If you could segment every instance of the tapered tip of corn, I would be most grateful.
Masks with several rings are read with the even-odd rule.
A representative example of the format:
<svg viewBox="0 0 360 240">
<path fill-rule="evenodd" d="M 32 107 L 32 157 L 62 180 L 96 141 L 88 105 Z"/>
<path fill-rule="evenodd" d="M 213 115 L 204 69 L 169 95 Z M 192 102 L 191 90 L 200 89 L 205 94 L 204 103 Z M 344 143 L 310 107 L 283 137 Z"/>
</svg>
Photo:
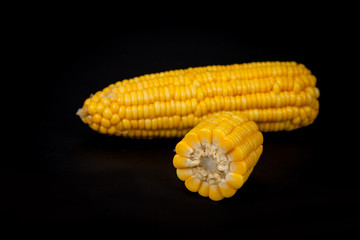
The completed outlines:
<svg viewBox="0 0 360 240">
<path fill-rule="evenodd" d="M 76 113 L 76 115 L 80 117 L 80 118 L 84 118 L 83 109 L 81 108 L 79 108 Z"/>
<path fill-rule="evenodd" d="M 173 165 L 177 169 L 176 173 L 180 180 L 185 181 L 185 185 L 188 190 L 194 192 L 198 192 L 201 196 L 208 197 L 212 200 L 217 201 L 227 198 L 232 197 L 236 192 L 245 183 L 257 162 L 262 152 L 263 135 L 259 132 L 256 124 L 248 119 L 245 115 L 225 112 L 221 114 L 217 114 L 202 121 L 183 138 L 176 146 L 176 154 L 173 159 Z"/>
<path fill-rule="evenodd" d="M 84 109 L 85 107 L 81 108 L 80 108 L 76 111 L 76 115 L 79 116 L 83 123 L 87 123 L 86 116 L 87 118 L 87 114 L 85 109 Z"/>
</svg>

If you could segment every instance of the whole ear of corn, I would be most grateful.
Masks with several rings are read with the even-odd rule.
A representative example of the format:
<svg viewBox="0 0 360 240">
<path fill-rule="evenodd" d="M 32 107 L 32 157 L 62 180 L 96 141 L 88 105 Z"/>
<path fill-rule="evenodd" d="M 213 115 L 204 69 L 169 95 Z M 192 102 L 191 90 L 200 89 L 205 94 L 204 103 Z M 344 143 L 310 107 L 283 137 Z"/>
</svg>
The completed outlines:
<svg viewBox="0 0 360 240">
<path fill-rule="evenodd" d="M 249 120 L 247 116 L 243 114 L 236 114 L 232 112 L 219 113 L 200 122 L 197 126 L 187 133 L 183 139 L 175 146 L 176 154 L 173 159 L 173 164 L 177 170 L 178 178 L 184 181 L 187 189 L 193 192 L 198 192 L 201 196 L 208 197 L 213 200 L 216 201 L 233 196 L 248 178 L 257 162 L 262 152 L 263 137 L 255 122 Z"/>
<path fill-rule="evenodd" d="M 237 113 L 243 113 L 256 122 L 261 131 L 269 131 L 292 130 L 311 124 L 317 116 L 319 108 L 319 91 L 316 87 L 316 79 L 304 65 L 293 62 L 255 62 L 255 63 L 209 66 L 170 71 L 145 75 L 131 79 L 117 82 L 92 95 L 86 99 L 82 108 L 77 112 L 84 123 L 88 124 L 93 130 L 106 134 L 139 138 L 170 137 L 182 137 L 199 122 L 215 113 L 226 111 Z"/>
</svg>

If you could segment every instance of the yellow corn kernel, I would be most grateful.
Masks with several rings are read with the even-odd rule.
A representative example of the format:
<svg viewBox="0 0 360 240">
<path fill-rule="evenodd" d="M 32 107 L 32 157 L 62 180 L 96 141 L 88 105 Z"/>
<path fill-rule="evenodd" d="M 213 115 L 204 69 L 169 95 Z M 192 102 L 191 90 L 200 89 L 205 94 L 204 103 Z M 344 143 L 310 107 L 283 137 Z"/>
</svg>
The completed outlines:
<svg viewBox="0 0 360 240">
<path fill-rule="evenodd" d="M 179 169 L 179 167 L 176 171 L 177 175 L 180 180 L 185 181 L 190 177 L 193 175 L 192 169 L 191 168 L 187 168 Z"/>
<path fill-rule="evenodd" d="M 103 117 L 107 119 L 111 119 L 112 115 L 111 109 L 108 107 L 106 107 L 103 112 Z"/>
<path fill-rule="evenodd" d="M 113 101 L 110 105 L 110 109 L 112 113 L 117 113 L 119 109 L 119 103 Z"/>
<path fill-rule="evenodd" d="M 102 127 L 106 128 L 106 129 L 110 127 L 111 125 L 111 124 L 110 120 L 106 119 L 107 118 L 102 118 L 100 123 Z M 103 132 L 105 132 L 104 130 Z"/>
<path fill-rule="evenodd" d="M 100 123 L 101 122 L 102 116 L 100 114 L 96 113 L 97 114 L 92 115 L 92 121 L 95 123 Z"/>
<path fill-rule="evenodd" d="M 190 167 L 190 160 L 188 158 L 181 156 L 177 154 L 176 154 L 173 159 L 173 164 L 175 168 L 185 168 Z"/>
<path fill-rule="evenodd" d="M 318 99 L 320 95 L 319 90 L 316 86 L 316 79 L 304 65 L 293 62 L 280 62 L 260 62 L 226 65 L 219 65 L 175 70 L 145 75 L 117 82 L 92 95 L 84 101 L 83 107 L 77 111 L 82 121 L 90 126 L 94 123 L 101 124 L 102 119 L 110 120 L 110 125 L 106 124 L 100 125 L 107 129 L 117 126 L 119 122 L 125 122 L 124 129 L 135 131 L 130 133 L 125 131 L 117 132 L 116 136 L 124 136 L 146 138 L 184 136 L 180 133 L 186 133 L 185 129 L 189 129 L 195 126 L 202 120 L 214 114 L 227 111 L 246 114 L 250 120 L 257 123 L 260 131 L 272 131 L 291 130 L 306 126 L 312 123 L 318 115 L 319 107 Z M 146 124 L 146 131 L 140 131 L 146 135 L 139 135 L 138 129 L 141 123 L 135 121 L 142 121 L 146 119 L 152 121 L 150 125 Z M 159 134 L 167 130 L 175 131 L 171 134 Z M 229 146 L 225 147 L 225 143 L 222 143 L 223 147 L 232 148 L 232 143 L 228 142 Z M 100 128 L 92 128 L 100 132 Z M 106 132 L 102 129 L 102 133 Z"/>
<path fill-rule="evenodd" d="M 193 148 L 186 143 L 185 141 L 182 141 L 180 142 L 176 145 L 175 151 L 178 152 L 176 153 L 183 157 L 190 157 L 193 151 Z"/>
<path fill-rule="evenodd" d="M 209 188 L 209 198 L 214 201 L 218 201 L 223 199 L 224 197 L 221 192 L 218 186 L 219 185 L 210 185 Z"/>
<path fill-rule="evenodd" d="M 107 133 L 111 135 L 115 134 L 116 130 L 116 127 L 115 126 L 111 126 L 110 129 L 109 127 Z"/>
<path fill-rule="evenodd" d="M 200 139 L 199 141 L 198 134 L 196 132 L 192 131 L 188 133 L 187 133 L 184 138 L 184 142 L 188 145 L 193 148 L 200 147 L 201 143 L 200 145 Z"/>
<path fill-rule="evenodd" d="M 96 108 L 96 112 L 100 114 L 102 114 L 105 107 L 103 103 L 102 102 L 98 102 L 100 103 L 97 103 Z"/>
<path fill-rule="evenodd" d="M 104 134 L 108 133 L 107 128 L 108 127 L 100 126 L 99 131 L 100 133 Z"/>
<path fill-rule="evenodd" d="M 113 116 L 112 114 L 110 121 L 112 125 L 112 126 L 116 126 L 119 121 L 120 123 L 120 116 L 118 114 L 114 114 Z"/>
<path fill-rule="evenodd" d="M 244 183 L 245 181 L 243 176 L 239 174 L 231 172 L 227 175 L 226 179 L 227 183 L 235 189 L 239 189 Z"/>
<path fill-rule="evenodd" d="M 210 185 L 206 182 L 202 182 L 201 186 L 199 188 L 198 192 L 201 196 L 206 197 L 210 196 L 209 195 L 209 191 Z"/>
<path fill-rule="evenodd" d="M 262 152 L 262 146 L 261 146 L 256 149 L 256 150 L 251 152 L 244 160 L 240 161 L 232 161 L 230 164 L 230 171 L 234 173 L 237 173 L 241 175 L 245 175 L 248 170 L 253 166 L 255 165 L 260 156 Z"/>
<path fill-rule="evenodd" d="M 90 128 L 91 128 L 96 131 L 98 131 L 100 127 L 100 125 L 99 124 L 94 122 L 95 123 L 90 124 Z"/>
<path fill-rule="evenodd" d="M 202 121 L 185 135 L 183 139 L 176 145 L 175 149 L 176 153 L 173 159 L 173 164 L 177 171 L 178 177 L 185 182 L 186 188 L 193 192 L 197 192 L 201 195 L 216 201 L 233 196 L 236 192 L 246 181 L 261 155 L 263 138 L 256 125 L 253 121 L 249 120 L 247 116 L 243 114 L 236 114 L 232 112 L 222 112 L 207 118 Z"/>
<path fill-rule="evenodd" d="M 87 111 L 89 115 L 94 115 L 96 113 L 97 103 L 95 101 L 91 101 L 87 106 Z"/>
<path fill-rule="evenodd" d="M 236 193 L 236 189 L 229 185 L 228 183 L 224 181 L 225 182 L 221 182 L 218 186 L 221 193 L 223 197 L 227 198 L 231 197 Z"/>
<path fill-rule="evenodd" d="M 193 175 L 194 176 L 192 176 L 187 179 L 186 178 L 185 185 L 186 187 L 189 191 L 196 192 L 198 191 L 201 184 L 201 180 L 199 179 Z"/>
</svg>

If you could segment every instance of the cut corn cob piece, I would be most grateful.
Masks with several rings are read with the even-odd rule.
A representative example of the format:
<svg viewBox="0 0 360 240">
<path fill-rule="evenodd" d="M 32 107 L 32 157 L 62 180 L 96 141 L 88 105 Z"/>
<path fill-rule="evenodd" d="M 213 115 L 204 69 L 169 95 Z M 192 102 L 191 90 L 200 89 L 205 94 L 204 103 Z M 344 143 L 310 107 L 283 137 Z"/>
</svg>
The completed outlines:
<svg viewBox="0 0 360 240">
<path fill-rule="evenodd" d="M 176 171 L 179 178 L 184 181 L 187 189 L 193 192 L 198 192 L 201 196 L 208 197 L 213 200 L 216 201 L 226 198 L 232 197 L 248 178 L 257 162 L 263 150 L 263 137 L 255 122 L 251 121 L 246 115 L 229 112 L 216 113 L 211 117 L 202 121 L 185 135 L 185 136 L 175 147 L 176 154 L 173 159 L 173 164 L 177 170 Z"/>
<path fill-rule="evenodd" d="M 117 82 L 92 95 L 86 99 L 82 108 L 78 110 L 77 115 L 94 130 L 105 134 L 138 138 L 171 137 L 181 137 L 199 122 L 218 112 L 229 111 L 236 113 L 243 113 L 258 124 L 260 131 L 271 131 L 292 130 L 311 124 L 315 119 L 319 110 L 319 91 L 316 87 L 316 79 L 304 65 L 293 62 L 256 62 L 254 63 L 210 66 L 176 70 L 145 75 L 131 79 Z"/>
</svg>

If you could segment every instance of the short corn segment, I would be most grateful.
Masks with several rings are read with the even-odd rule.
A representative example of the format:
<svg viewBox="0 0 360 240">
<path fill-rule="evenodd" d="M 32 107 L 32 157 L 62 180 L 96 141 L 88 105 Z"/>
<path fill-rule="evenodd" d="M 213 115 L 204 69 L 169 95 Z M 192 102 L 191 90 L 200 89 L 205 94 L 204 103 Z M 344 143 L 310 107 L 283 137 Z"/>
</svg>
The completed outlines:
<svg viewBox="0 0 360 240">
<path fill-rule="evenodd" d="M 238 114 L 231 112 L 219 113 L 200 122 L 197 126 L 187 133 L 183 139 L 175 146 L 176 154 L 173 159 L 173 164 L 177 170 L 177 176 L 184 181 L 187 189 L 193 192 L 197 192 L 202 196 L 209 198 L 216 201 L 233 196 L 249 177 L 261 154 L 263 149 L 263 137 L 255 122 L 249 120 L 247 116 L 243 114 Z"/>
<path fill-rule="evenodd" d="M 218 112 L 227 111 L 246 114 L 249 118 L 257 123 L 260 130 L 265 132 L 269 131 L 292 130 L 311 124 L 317 116 L 319 108 L 319 91 L 316 87 L 316 79 L 304 65 L 293 62 L 255 62 L 246 64 L 220 65 L 192 68 L 149 74 L 117 82 L 92 95 L 86 99 L 82 108 L 77 111 L 83 122 L 87 124 L 94 130 L 105 134 L 138 138 L 171 137 L 182 137 L 199 122 Z"/>
</svg>

